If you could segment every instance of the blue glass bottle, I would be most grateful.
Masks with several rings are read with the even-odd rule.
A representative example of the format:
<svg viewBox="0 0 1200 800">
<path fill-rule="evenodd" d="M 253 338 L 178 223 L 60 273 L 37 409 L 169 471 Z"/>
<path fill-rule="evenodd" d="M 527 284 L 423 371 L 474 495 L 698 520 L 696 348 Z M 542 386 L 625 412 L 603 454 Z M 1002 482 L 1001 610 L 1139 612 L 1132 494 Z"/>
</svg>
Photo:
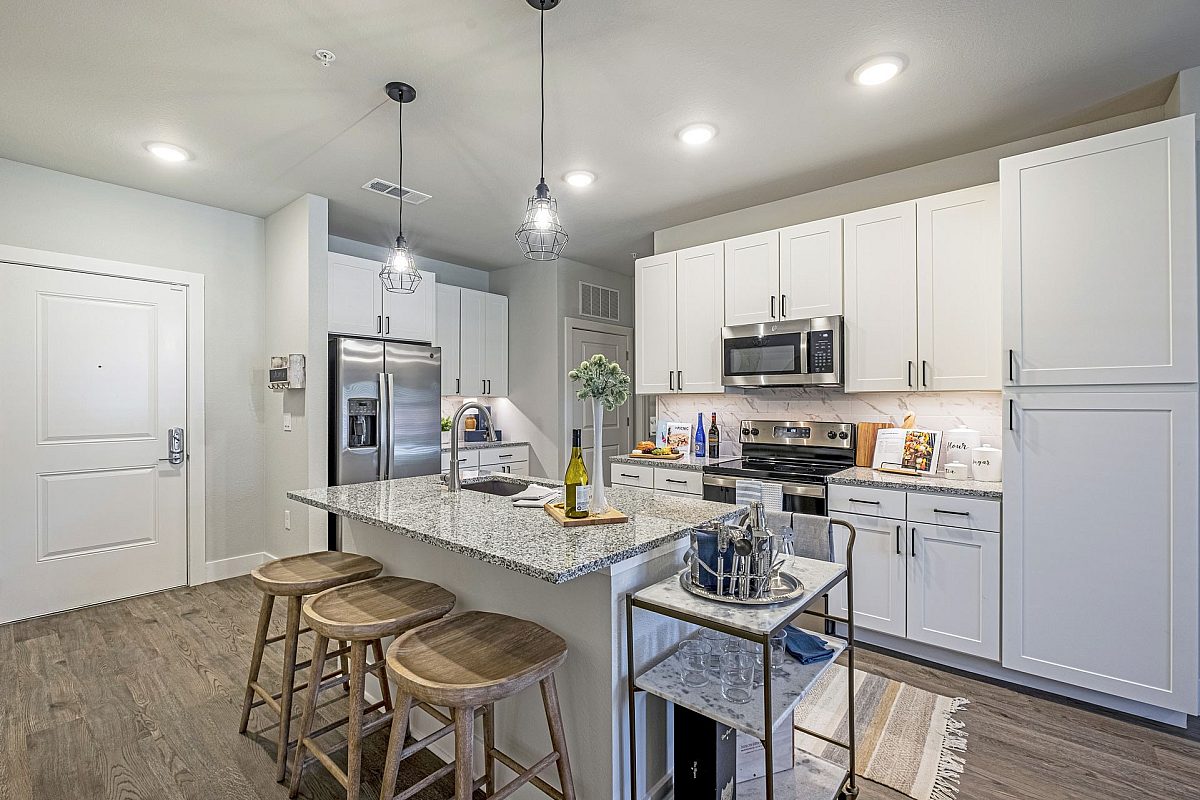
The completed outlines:
<svg viewBox="0 0 1200 800">
<path fill-rule="evenodd" d="M 698 413 L 698 420 L 695 431 L 694 439 L 693 456 L 698 459 L 704 459 L 706 456 L 706 440 L 703 412 Z"/>
</svg>

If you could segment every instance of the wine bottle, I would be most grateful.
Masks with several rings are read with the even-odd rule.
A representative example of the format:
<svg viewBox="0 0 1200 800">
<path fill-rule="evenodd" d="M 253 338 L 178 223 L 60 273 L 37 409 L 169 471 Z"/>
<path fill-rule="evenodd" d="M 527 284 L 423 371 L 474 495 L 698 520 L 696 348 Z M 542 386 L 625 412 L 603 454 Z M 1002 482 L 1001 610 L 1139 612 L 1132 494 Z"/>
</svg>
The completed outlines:
<svg viewBox="0 0 1200 800">
<path fill-rule="evenodd" d="M 565 490 L 565 501 L 564 505 L 565 515 L 569 518 L 575 519 L 587 517 L 590 509 L 590 495 L 589 476 L 582 457 L 581 441 L 582 433 L 581 429 L 572 429 L 572 446 L 571 457 L 564 476 Z"/>
<path fill-rule="evenodd" d="M 719 444 L 720 436 L 717 424 L 717 416 L 714 411 L 711 416 L 711 424 L 708 434 L 708 459 L 714 459 L 719 457 Z"/>
<path fill-rule="evenodd" d="M 702 459 L 706 457 L 706 439 L 704 429 L 703 412 L 698 412 L 698 420 L 694 436 L 694 443 L 693 454 L 695 458 Z"/>
</svg>

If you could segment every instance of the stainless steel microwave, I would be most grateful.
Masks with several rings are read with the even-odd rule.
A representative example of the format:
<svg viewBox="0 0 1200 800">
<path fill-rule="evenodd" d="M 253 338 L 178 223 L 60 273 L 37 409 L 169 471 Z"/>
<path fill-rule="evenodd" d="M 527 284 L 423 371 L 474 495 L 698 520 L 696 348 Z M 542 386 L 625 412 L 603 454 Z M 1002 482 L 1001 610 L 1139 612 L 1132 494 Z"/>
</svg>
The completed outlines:
<svg viewBox="0 0 1200 800">
<path fill-rule="evenodd" d="M 826 386 L 837 387 L 843 385 L 843 318 L 839 316 L 724 327 L 722 333 L 723 385 L 730 386 Z"/>
</svg>

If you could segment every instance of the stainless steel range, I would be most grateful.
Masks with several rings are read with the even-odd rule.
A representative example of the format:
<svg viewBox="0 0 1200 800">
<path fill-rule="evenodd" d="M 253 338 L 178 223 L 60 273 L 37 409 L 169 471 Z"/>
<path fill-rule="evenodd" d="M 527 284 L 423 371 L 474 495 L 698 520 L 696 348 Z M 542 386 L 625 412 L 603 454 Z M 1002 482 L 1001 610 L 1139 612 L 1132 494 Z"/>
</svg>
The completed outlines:
<svg viewBox="0 0 1200 800">
<path fill-rule="evenodd" d="M 742 457 L 703 468 L 704 499 L 722 502 L 735 503 L 737 479 L 751 479 L 782 485 L 784 511 L 826 515 L 826 477 L 854 465 L 856 425 L 851 423 L 806 421 L 742 420 L 740 435 Z"/>
</svg>

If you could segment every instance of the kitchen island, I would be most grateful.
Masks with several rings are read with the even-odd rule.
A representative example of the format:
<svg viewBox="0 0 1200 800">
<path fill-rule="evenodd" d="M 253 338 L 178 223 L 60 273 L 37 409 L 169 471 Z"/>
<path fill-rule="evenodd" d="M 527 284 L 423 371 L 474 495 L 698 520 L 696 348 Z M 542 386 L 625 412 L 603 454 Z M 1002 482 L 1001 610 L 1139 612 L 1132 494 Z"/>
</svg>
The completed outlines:
<svg viewBox="0 0 1200 800">
<path fill-rule="evenodd" d="M 617 487 L 607 490 L 609 502 L 630 517 L 629 523 L 561 528 L 541 508 L 515 508 L 509 497 L 472 490 L 501 483 L 558 485 L 555 481 L 494 475 L 464 479 L 464 490 L 451 493 L 437 475 L 291 492 L 288 498 L 341 516 L 341 548 L 379 559 L 386 572 L 436 582 L 457 595 L 456 612 L 473 609 L 496 611 L 538 622 L 565 638 L 571 652 L 557 677 L 577 793 L 580 800 L 595 800 L 629 796 L 624 700 L 624 596 L 679 570 L 689 528 L 699 523 L 738 514 L 740 508 L 675 494 Z M 500 747 L 529 765 L 551 749 L 538 694 L 528 692 L 497 705 L 497 737 Z M 659 700 L 640 698 L 650 704 L 638 717 L 646 726 L 637 739 L 647 744 L 638 767 L 640 797 L 666 774 L 666 714 Z M 638 628 L 640 653 L 660 653 L 681 633 L 678 622 Z M 429 718 L 413 720 L 416 735 L 432 732 L 438 726 Z M 451 759 L 453 743 L 444 739 L 435 750 L 444 758 Z M 514 797 L 542 797 L 537 791 L 525 786 Z"/>
</svg>

